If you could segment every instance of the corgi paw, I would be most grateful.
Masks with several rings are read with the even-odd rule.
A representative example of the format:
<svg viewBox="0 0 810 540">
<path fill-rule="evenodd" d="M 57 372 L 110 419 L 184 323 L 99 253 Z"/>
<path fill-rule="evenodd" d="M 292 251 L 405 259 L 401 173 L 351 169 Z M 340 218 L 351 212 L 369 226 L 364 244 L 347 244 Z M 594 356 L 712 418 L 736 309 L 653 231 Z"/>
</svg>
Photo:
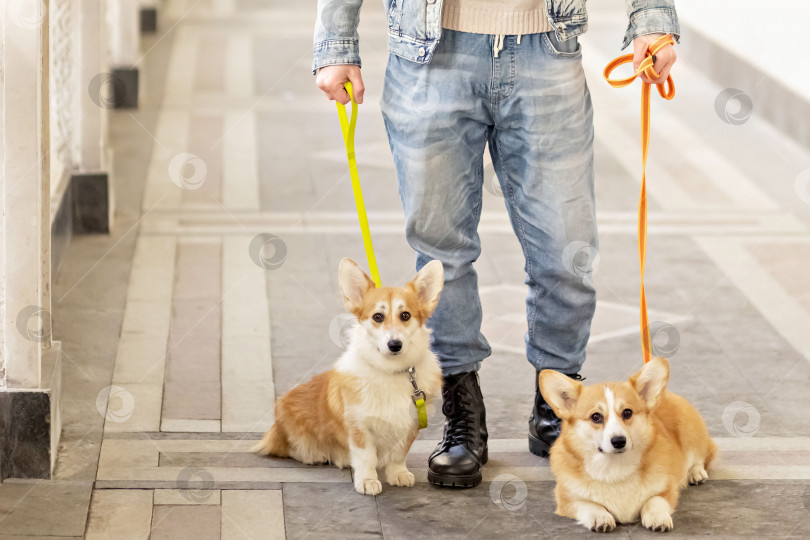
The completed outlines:
<svg viewBox="0 0 810 540">
<path fill-rule="evenodd" d="M 358 493 L 366 495 L 378 495 L 382 490 L 382 485 L 380 481 L 376 479 L 368 478 L 366 479 L 359 479 L 355 481 L 355 488 Z"/>
<path fill-rule="evenodd" d="M 642 525 L 646 528 L 654 532 L 667 532 L 673 529 L 674 527 L 671 514 L 664 512 L 649 511 L 642 516 Z"/>
<path fill-rule="evenodd" d="M 612 532 L 616 527 L 616 522 L 614 517 L 607 511 L 601 511 L 603 512 L 596 513 L 588 517 L 582 524 L 584 525 L 592 531 L 599 532 Z"/>
<path fill-rule="evenodd" d="M 700 484 L 704 482 L 708 479 L 708 472 L 701 466 L 699 465 L 694 467 L 689 471 L 688 476 L 688 483 L 691 485 L 695 485 Z"/>
<path fill-rule="evenodd" d="M 389 474 L 387 476 L 387 480 L 390 485 L 395 486 L 411 487 L 415 485 L 415 477 L 410 471 L 406 470 L 402 470 L 395 473 Z"/>
</svg>

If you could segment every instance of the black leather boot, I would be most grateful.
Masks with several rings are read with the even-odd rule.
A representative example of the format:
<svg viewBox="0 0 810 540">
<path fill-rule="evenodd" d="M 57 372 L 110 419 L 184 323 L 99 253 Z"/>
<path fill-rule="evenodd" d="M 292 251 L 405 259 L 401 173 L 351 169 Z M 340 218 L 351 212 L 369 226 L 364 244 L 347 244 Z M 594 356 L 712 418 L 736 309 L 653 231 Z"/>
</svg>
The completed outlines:
<svg viewBox="0 0 810 540">
<path fill-rule="evenodd" d="M 539 388 L 539 370 L 535 379 L 536 393 L 534 407 L 529 420 L 529 448 L 532 454 L 542 457 L 547 458 L 551 447 L 560 435 L 562 421 L 556 415 L 550 406 L 543 397 Z M 576 380 L 583 380 L 579 374 L 568 374 L 567 376 Z"/>
<path fill-rule="evenodd" d="M 429 458 L 428 480 L 432 484 L 445 487 L 467 488 L 477 486 L 482 481 L 481 467 L 488 461 L 487 446 L 487 430 L 485 420 L 485 410 L 482 394 L 479 386 L 477 372 L 468 372 L 444 378 L 442 392 L 443 402 L 442 411 L 446 418 L 442 440 Z"/>
</svg>

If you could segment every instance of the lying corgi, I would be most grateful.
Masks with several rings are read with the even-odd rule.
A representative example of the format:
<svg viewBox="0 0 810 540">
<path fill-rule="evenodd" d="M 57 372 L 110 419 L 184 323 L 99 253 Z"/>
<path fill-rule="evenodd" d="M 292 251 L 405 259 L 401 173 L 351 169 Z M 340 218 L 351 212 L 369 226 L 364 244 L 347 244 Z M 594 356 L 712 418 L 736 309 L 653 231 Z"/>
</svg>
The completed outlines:
<svg viewBox="0 0 810 540">
<path fill-rule="evenodd" d="M 687 484 L 700 484 L 708 478 L 706 470 L 716 454 L 717 446 L 710 438 L 703 418 L 686 400 L 666 390 L 669 377 L 669 365 L 666 359 L 659 357 L 652 360 L 626 382 L 585 385 L 553 370 L 543 370 L 538 377 L 542 394 L 563 422 L 561 435 L 550 450 L 550 465 L 556 480 L 555 495 L 558 515 L 570 517 L 591 530 L 605 532 L 613 530 L 617 523 L 631 523 L 640 520 L 644 527 L 654 531 L 670 531 L 673 527 L 672 514 L 676 508 L 680 490 Z"/>
<path fill-rule="evenodd" d="M 295 387 L 277 401 L 275 407 L 275 422 L 254 450 L 260 454 L 293 458 L 306 464 L 331 463 L 341 468 L 348 465 L 354 470 L 354 488 L 361 494 L 376 495 L 382 491 L 376 468 L 384 468 L 387 482 L 395 486 L 414 486 L 414 475 L 406 468 L 406 456 L 420 428 L 415 398 L 424 397 L 426 406 L 441 390 L 442 378 L 438 360 L 429 347 L 430 331 L 425 324 L 437 305 L 443 284 L 443 267 L 439 261 L 432 261 L 423 267 L 413 280 L 401 288 L 377 287 L 353 260 L 344 257 L 339 266 L 339 285 L 346 309 L 357 317 L 358 323 L 351 331 L 349 345 L 332 370 L 315 376 L 309 381 Z"/>
</svg>

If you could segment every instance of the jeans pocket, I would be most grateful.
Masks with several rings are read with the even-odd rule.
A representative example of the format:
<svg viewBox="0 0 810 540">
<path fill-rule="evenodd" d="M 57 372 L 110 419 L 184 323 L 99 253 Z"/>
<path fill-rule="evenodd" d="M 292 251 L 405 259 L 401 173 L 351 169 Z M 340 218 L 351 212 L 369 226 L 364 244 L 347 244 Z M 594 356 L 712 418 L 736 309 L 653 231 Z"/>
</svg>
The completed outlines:
<svg viewBox="0 0 810 540">
<path fill-rule="evenodd" d="M 552 55 L 560 57 L 575 57 L 581 55 L 581 46 L 578 41 L 578 38 L 575 36 L 563 41 L 559 40 L 555 32 L 553 30 L 542 34 L 542 39 L 546 48 Z"/>
</svg>

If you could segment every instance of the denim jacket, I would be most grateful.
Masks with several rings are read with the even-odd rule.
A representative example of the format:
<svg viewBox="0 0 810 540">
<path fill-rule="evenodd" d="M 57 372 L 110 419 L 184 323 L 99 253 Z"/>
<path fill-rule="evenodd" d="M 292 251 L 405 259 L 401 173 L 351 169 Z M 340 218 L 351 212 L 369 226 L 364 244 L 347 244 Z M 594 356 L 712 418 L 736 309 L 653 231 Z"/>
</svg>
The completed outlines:
<svg viewBox="0 0 810 540">
<path fill-rule="evenodd" d="M 441 24 L 442 0 L 382 0 L 387 11 L 389 52 L 408 60 L 424 64 L 429 63 L 441 36 L 442 29 Z M 313 72 L 322 66 L 342 64 L 360 65 L 357 28 L 362 0 L 318 0 L 318 15 L 314 38 L 314 51 Z M 670 33 L 678 41 L 680 30 L 673 0 L 626 0 L 629 21 L 622 45 L 623 50 L 638 36 L 653 33 Z M 586 0 L 545 0 L 549 21 L 560 41 L 582 34 L 587 30 Z"/>
</svg>

